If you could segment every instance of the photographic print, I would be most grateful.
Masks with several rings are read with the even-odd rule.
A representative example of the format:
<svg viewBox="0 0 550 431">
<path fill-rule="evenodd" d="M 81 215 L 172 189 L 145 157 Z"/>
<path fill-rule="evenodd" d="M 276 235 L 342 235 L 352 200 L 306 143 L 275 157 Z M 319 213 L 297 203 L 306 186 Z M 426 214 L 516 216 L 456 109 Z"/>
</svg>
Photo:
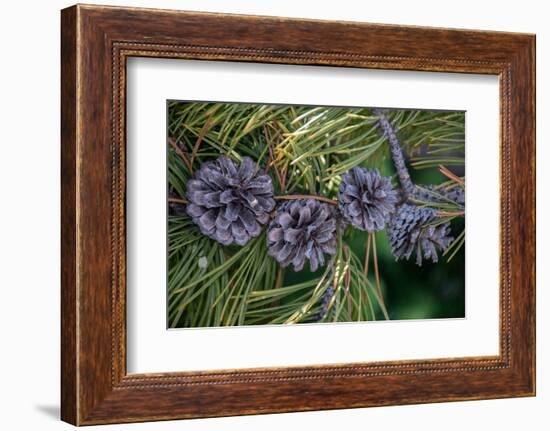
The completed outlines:
<svg viewBox="0 0 550 431">
<path fill-rule="evenodd" d="M 335 323 L 386 320 L 465 318 L 465 111 L 420 110 L 359 107 L 276 105 L 247 103 L 167 101 L 167 232 L 167 327 L 174 328 Z"/>
<path fill-rule="evenodd" d="M 533 396 L 536 391 L 536 199 L 535 35 L 517 33 L 244 15 L 84 5 L 75 5 L 61 11 L 61 303 L 61 419 L 76 426 L 367 407 Z"/>
</svg>

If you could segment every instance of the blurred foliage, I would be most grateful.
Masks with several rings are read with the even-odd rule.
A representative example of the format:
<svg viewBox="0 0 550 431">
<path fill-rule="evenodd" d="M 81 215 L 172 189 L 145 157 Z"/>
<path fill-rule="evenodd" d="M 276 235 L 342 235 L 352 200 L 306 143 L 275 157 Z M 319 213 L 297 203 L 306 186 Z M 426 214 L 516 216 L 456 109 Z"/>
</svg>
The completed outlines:
<svg viewBox="0 0 550 431">
<path fill-rule="evenodd" d="M 312 274 L 307 268 L 297 273 L 290 269 L 283 270 L 267 253 L 265 233 L 242 247 L 234 246 L 225 247 L 202 235 L 190 219 L 184 216 L 168 216 L 168 326 L 173 327 L 193 327 L 293 323 L 310 323 L 314 321 L 360 321 L 382 319 L 416 319 L 464 317 L 464 276 L 463 217 L 452 215 L 441 220 L 452 220 L 452 230 L 456 241 L 452 252 L 435 263 L 426 263 L 421 267 L 406 261 L 396 262 L 390 250 L 385 231 L 377 232 L 369 254 L 369 273 L 365 276 L 366 233 L 349 227 L 338 239 L 338 250 L 333 263 Z M 244 156 L 251 157 L 273 177 L 275 194 L 307 193 L 336 198 L 341 174 L 356 166 L 376 168 L 384 175 L 395 176 L 386 139 L 381 134 L 371 108 L 355 108 L 189 102 L 170 101 L 168 105 L 168 184 L 173 193 L 185 199 L 185 184 L 200 164 L 224 154 L 238 161 Z M 443 111 L 389 110 L 387 115 L 397 131 L 411 168 L 411 177 L 416 184 L 448 184 L 453 182 L 438 169 L 443 165 L 458 177 L 464 176 L 464 113 Z M 334 291 L 324 309 L 323 298 L 330 287 Z M 449 205 L 442 205 L 441 210 L 450 210 Z"/>
</svg>

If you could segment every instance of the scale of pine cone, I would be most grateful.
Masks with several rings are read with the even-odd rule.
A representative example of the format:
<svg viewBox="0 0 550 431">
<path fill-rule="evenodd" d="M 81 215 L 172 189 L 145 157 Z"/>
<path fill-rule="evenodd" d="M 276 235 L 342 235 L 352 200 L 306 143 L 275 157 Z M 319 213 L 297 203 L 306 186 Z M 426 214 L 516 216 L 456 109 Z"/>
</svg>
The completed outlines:
<svg viewBox="0 0 550 431">
<path fill-rule="evenodd" d="M 450 235 L 450 223 L 448 222 L 437 224 L 433 224 L 437 217 L 437 211 L 433 208 L 414 205 L 405 203 L 400 206 L 394 215 L 389 225 L 388 234 L 391 247 L 396 260 L 403 259 L 408 260 L 414 251 L 416 254 L 416 264 L 421 267 L 423 258 L 434 262 L 438 262 L 438 250 L 445 251 L 451 243 L 453 239 Z"/>
<path fill-rule="evenodd" d="M 273 187 L 271 178 L 258 169 L 255 162 L 249 157 L 244 157 L 239 165 L 224 155 L 214 161 L 203 164 L 195 174 L 194 178 L 187 183 L 187 196 L 189 203 L 186 209 L 187 213 L 197 225 L 203 234 L 225 245 L 236 244 L 243 246 L 252 238 L 260 234 L 263 226 L 268 222 L 270 213 L 275 208 L 275 202 L 273 198 Z"/>
</svg>

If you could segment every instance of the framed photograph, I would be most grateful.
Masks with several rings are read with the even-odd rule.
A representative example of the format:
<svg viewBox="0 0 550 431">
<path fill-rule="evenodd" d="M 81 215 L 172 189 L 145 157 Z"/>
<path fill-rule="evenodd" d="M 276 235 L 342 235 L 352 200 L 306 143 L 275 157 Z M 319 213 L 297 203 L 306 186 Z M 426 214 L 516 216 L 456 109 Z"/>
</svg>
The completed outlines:
<svg viewBox="0 0 550 431">
<path fill-rule="evenodd" d="M 535 36 L 521 34 L 81 5 L 62 10 L 62 338 L 62 420 L 82 425 L 528 396 L 535 395 Z"/>
</svg>

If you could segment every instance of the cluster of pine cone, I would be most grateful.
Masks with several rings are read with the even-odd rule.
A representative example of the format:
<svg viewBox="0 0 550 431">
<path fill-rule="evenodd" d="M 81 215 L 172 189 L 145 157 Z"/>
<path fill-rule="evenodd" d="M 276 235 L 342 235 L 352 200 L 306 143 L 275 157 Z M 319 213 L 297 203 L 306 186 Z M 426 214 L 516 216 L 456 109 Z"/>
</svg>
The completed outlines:
<svg viewBox="0 0 550 431">
<path fill-rule="evenodd" d="M 252 159 L 244 157 L 239 165 L 227 157 L 223 156 L 201 166 L 187 185 L 187 197 L 189 201 L 185 210 L 203 234 L 225 245 L 237 244 L 242 246 L 261 233 L 263 227 L 267 224 L 267 241 L 268 253 L 284 267 L 292 264 L 295 271 L 301 271 L 307 261 L 312 272 L 325 265 L 326 257 L 336 254 L 336 232 L 349 224 L 362 231 L 373 232 L 382 230 L 387 227 L 391 246 L 395 259 L 408 259 L 415 251 L 417 264 L 421 265 L 423 258 L 437 262 L 438 251 L 445 250 L 452 241 L 449 223 L 435 224 L 437 211 L 421 202 L 434 202 L 436 196 L 455 201 L 464 200 L 463 189 L 454 189 L 443 193 L 432 188 L 418 188 L 414 194 L 415 204 L 409 199 L 403 200 L 399 191 L 395 190 L 389 177 L 384 177 L 376 170 L 356 167 L 343 175 L 338 194 L 337 206 L 309 198 L 290 200 L 276 206 L 271 178 L 260 169 Z"/>
</svg>

